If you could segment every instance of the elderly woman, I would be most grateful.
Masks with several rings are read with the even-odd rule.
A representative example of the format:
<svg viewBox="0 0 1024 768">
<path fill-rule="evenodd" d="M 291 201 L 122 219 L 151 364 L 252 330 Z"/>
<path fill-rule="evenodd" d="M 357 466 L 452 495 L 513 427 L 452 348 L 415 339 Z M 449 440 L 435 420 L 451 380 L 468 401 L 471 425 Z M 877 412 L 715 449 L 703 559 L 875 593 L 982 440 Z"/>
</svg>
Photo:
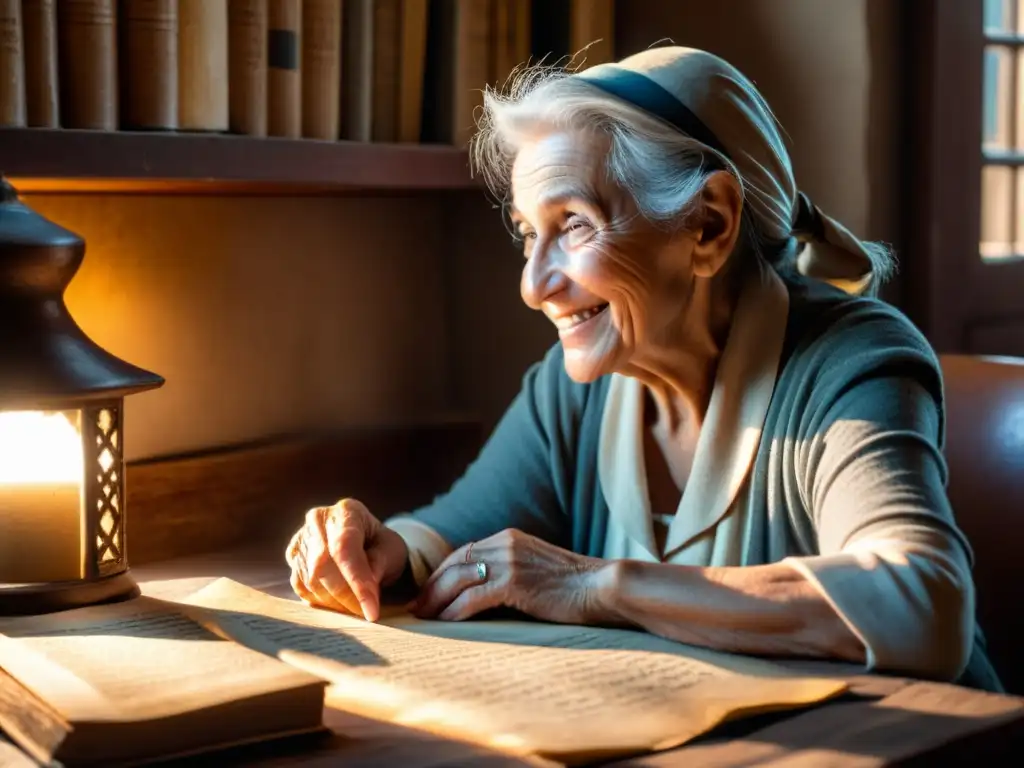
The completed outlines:
<svg viewBox="0 0 1024 768">
<path fill-rule="evenodd" d="M 859 662 L 869 668 L 999 688 L 977 637 L 969 546 L 956 526 L 944 488 L 942 379 L 933 349 L 899 312 L 872 297 L 892 266 L 885 248 L 862 242 L 800 194 L 772 112 L 750 81 L 727 63 L 707 52 L 667 46 L 573 74 L 538 68 L 522 71 L 507 95 L 488 93 L 472 157 L 492 188 L 504 194 L 524 254 L 521 298 L 555 324 L 560 341 L 527 373 L 520 393 L 476 460 L 450 491 L 422 509 L 382 524 L 353 499 L 311 511 L 288 551 L 293 588 L 306 602 L 377 619 L 382 592 L 406 580 L 420 587 L 414 608 L 418 616 L 460 621 L 501 605 L 549 622 L 635 627 L 682 642 L 755 655 L 814 657 Z"/>
</svg>

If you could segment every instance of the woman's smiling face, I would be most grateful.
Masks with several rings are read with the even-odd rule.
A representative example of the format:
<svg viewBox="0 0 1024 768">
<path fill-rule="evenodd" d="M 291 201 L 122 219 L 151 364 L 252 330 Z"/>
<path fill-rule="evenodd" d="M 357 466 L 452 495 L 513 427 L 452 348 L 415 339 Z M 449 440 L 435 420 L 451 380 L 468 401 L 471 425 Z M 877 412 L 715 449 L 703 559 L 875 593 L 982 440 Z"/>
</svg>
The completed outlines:
<svg viewBox="0 0 1024 768">
<path fill-rule="evenodd" d="M 567 373 L 578 382 L 590 382 L 603 375 L 624 369 L 638 353 L 676 333 L 673 327 L 683 317 L 694 279 L 690 261 L 694 236 L 683 232 L 672 234 L 649 223 L 638 211 L 632 197 L 609 180 L 605 168 L 607 142 L 594 134 L 555 132 L 535 137 L 520 148 L 512 170 L 512 220 L 523 242 L 525 262 L 521 280 L 521 295 L 527 306 L 544 312 L 556 325 L 563 348 Z"/>
</svg>

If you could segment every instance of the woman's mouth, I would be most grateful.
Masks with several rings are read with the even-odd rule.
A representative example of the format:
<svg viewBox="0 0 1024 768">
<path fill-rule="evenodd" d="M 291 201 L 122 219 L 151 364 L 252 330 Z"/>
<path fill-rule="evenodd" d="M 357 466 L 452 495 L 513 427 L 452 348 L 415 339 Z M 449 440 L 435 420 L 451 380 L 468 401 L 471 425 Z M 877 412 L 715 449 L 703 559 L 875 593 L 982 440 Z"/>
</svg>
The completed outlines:
<svg viewBox="0 0 1024 768">
<path fill-rule="evenodd" d="M 572 331 L 581 328 L 600 315 L 610 306 L 606 303 L 572 313 L 565 315 L 554 320 L 556 326 L 560 332 Z"/>
</svg>

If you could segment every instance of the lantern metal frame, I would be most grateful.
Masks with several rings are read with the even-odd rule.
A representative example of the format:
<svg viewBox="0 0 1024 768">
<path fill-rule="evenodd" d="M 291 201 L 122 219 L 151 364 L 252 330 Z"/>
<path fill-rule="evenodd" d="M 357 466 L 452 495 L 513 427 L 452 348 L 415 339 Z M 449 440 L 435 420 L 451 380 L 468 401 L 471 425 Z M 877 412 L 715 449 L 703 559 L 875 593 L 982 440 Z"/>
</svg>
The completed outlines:
<svg viewBox="0 0 1024 768">
<path fill-rule="evenodd" d="M 85 242 L 79 236 L 51 222 L 21 203 L 13 187 L 0 177 L 0 411 L 78 411 L 84 472 L 79 512 L 82 549 L 82 578 L 56 582 L 0 585 L 0 615 L 41 614 L 137 596 L 139 592 L 128 566 L 124 455 L 124 396 L 162 386 L 162 377 L 118 359 L 89 339 L 74 321 L 64 304 L 64 292 L 84 258 Z"/>
</svg>

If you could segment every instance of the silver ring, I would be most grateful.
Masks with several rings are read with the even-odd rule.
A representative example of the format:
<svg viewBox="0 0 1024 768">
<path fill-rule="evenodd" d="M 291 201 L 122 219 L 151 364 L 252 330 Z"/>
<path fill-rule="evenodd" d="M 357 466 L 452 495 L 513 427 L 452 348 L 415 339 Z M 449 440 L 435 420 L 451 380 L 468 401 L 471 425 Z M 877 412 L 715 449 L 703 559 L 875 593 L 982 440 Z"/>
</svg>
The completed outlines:
<svg viewBox="0 0 1024 768">
<path fill-rule="evenodd" d="M 476 565 L 477 577 L 480 582 L 486 582 L 488 578 L 488 569 L 486 563 L 479 561 L 474 564 Z"/>
</svg>

